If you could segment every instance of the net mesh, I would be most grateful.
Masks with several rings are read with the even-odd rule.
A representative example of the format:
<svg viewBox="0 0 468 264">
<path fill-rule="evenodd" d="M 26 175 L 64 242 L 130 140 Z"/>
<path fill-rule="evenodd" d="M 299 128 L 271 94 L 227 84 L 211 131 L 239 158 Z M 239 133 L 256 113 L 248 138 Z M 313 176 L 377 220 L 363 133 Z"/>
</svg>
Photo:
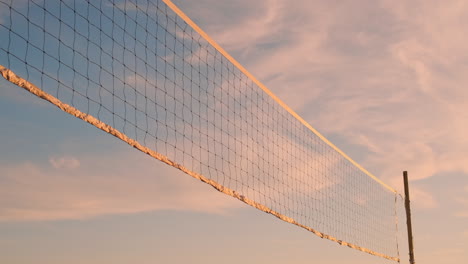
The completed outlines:
<svg viewBox="0 0 468 264">
<path fill-rule="evenodd" d="M 56 105 L 63 104 L 110 127 L 106 131 L 114 135 L 120 132 L 125 136 L 118 137 L 141 150 L 210 184 L 219 190 L 282 219 L 307 229 L 320 236 L 368 253 L 399 262 L 395 206 L 396 193 L 373 177 L 326 140 L 283 104 L 221 49 L 169 1 L 42 1 L 36 0 L 24 1 L 0 0 L 0 63 L 46 94 L 58 99 Z"/>
</svg>

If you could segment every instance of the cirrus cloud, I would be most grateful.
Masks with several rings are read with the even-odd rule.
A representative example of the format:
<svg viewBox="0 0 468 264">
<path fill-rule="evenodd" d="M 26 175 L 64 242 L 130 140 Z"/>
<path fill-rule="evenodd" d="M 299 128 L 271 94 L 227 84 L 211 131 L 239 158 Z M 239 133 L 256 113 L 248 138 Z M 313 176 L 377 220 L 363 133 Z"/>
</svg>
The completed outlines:
<svg viewBox="0 0 468 264">
<path fill-rule="evenodd" d="M 468 98 L 467 82 L 468 58 L 466 49 L 468 22 L 466 15 L 468 5 L 463 0 L 397 2 L 388 0 L 376 1 L 363 1 L 358 4 L 354 1 L 310 1 L 287 5 L 286 1 L 255 1 L 255 14 L 234 15 L 220 25 L 214 25 L 207 13 L 222 14 L 225 7 L 206 0 L 204 10 L 191 8 L 195 4 L 176 0 L 191 17 L 195 17 L 206 31 L 282 99 L 325 135 L 340 135 L 347 145 L 356 145 L 366 148 L 369 152 L 356 160 L 401 191 L 401 170 L 409 170 L 411 180 L 421 180 L 448 172 L 460 172 L 468 175 L 468 165 L 465 155 L 468 144 L 468 116 L 465 103 Z M 239 1 L 238 5 L 248 9 L 247 1 Z M 421 189 L 421 195 L 427 198 L 431 195 Z M 435 203 L 431 202 L 425 206 L 433 207 Z"/>
</svg>

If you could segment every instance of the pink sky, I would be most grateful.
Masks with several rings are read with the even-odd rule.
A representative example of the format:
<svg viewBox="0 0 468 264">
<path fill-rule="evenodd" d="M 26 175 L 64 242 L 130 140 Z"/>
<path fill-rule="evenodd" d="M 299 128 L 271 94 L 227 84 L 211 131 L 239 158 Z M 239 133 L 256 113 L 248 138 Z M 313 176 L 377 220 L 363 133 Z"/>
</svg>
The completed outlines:
<svg viewBox="0 0 468 264">
<path fill-rule="evenodd" d="M 401 171 L 409 170 L 414 211 L 414 229 L 417 263 L 463 263 L 468 261 L 468 145 L 468 109 L 466 105 L 468 98 L 468 59 L 467 55 L 468 3 L 461 1 L 302 1 L 260 0 L 219 1 L 215 0 L 189 1 L 175 0 L 176 4 L 254 75 L 307 121 L 367 169 L 402 192 Z M 129 217 L 128 223 L 141 222 L 147 212 L 176 211 L 171 219 L 180 219 L 182 212 L 192 212 L 193 222 L 197 221 L 197 213 L 211 215 L 240 234 L 233 236 L 233 241 L 242 244 L 242 230 L 250 219 L 260 227 L 274 225 L 279 234 L 287 233 L 290 228 L 268 223 L 277 219 L 257 215 L 242 204 L 221 195 L 187 177 L 181 177 L 169 168 L 122 147 L 117 153 L 110 151 L 96 164 L 93 144 L 86 144 L 85 150 L 69 139 L 79 137 L 80 131 L 92 134 L 91 130 L 84 127 L 55 143 L 42 159 L 18 158 L 12 162 L 1 162 L 0 193 L 0 230 L 16 231 L 0 242 L 20 252 L 23 241 L 31 243 L 32 238 L 23 237 L 18 230 L 25 228 L 34 229 L 33 233 L 42 234 L 43 223 L 60 233 L 67 232 L 59 223 L 79 220 L 90 235 L 93 226 L 101 225 L 104 218 Z M 329 246 L 327 241 L 310 241 L 294 230 L 293 235 L 275 236 L 281 245 L 293 244 L 291 251 L 305 259 L 294 259 L 299 263 L 305 263 L 312 253 L 295 250 L 304 246 L 294 243 L 325 243 L 323 257 L 346 252 L 334 259 L 323 259 L 328 263 L 339 263 L 346 257 L 355 255 L 345 248 Z M 29 102 L 26 95 L 0 81 L 0 96 L 7 98 L 20 109 Z M 46 125 L 10 120 L 4 112 L 0 118 L 19 130 L 25 125 L 51 134 Z M 197 241 L 197 235 L 185 237 L 183 232 L 172 228 L 174 239 Z M 190 258 L 191 246 L 180 243 L 180 252 L 186 252 L 187 259 L 181 258 L 180 263 Z M 30 263 L 22 259 L 9 251 L 8 256 L 12 263 Z M 265 255 L 280 244 L 259 240 L 268 248 L 263 251 Z M 130 162 L 139 168 L 138 172 L 133 171 L 116 159 Z M 258 263 L 266 260 L 267 256 L 259 256 L 243 263 Z M 56 111 L 39 102 L 36 111 Z M 120 254 L 117 249 L 107 245 L 102 251 Z M 95 236 L 104 242 L 112 231 Z M 30 152 L 39 153 L 39 144 L 30 146 Z M 140 253 L 150 255 L 157 263 L 158 255 L 151 255 L 149 249 Z M 0 136 L 1 142 L 6 146 L 11 139 Z M 64 123 L 78 121 L 59 116 Z M 59 206 L 50 206 L 50 201 L 59 199 Z M 213 234 L 203 234 L 206 238 L 220 239 Z M 52 246 L 62 238 L 47 240 Z M 35 110 L 23 110 L 25 115 L 32 115 Z M 14 135 L 18 142 L 28 136 Z M 238 245 L 239 252 L 251 252 Z M 81 263 L 95 263 L 83 257 Z M 135 173 L 138 181 L 126 176 Z M 156 241 L 142 235 L 142 240 Z M 110 140 L 104 144 L 121 144 Z M 131 225 L 121 224 L 128 231 Z M 200 201 L 213 200 L 209 205 Z M 49 261 L 47 256 L 43 255 L 44 263 Z M 228 243 L 224 247 L 237 247 Z M 30 249 L 32 255 L 40 253 Z"/>
</svg>

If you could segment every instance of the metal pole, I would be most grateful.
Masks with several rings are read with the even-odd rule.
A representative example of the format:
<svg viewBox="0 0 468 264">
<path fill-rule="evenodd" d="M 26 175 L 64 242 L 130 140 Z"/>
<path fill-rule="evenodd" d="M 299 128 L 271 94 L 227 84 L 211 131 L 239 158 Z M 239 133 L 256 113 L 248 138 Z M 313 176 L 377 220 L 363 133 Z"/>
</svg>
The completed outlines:
<svg viewBox="0 0 468 264">
<path fill-rule="evenodd" d="M 410 202 L 409 193 L 408 178 L 407 171 L 404 171 L 403 174 L 404 181 L 405 197 L 405 207 L 406 211 L 407 227 L 409 250 L 409 252 L 410 264 L 415 264 L 414 254 L 413 239 L 412 231 L 411 216 Z"/>
</svg>

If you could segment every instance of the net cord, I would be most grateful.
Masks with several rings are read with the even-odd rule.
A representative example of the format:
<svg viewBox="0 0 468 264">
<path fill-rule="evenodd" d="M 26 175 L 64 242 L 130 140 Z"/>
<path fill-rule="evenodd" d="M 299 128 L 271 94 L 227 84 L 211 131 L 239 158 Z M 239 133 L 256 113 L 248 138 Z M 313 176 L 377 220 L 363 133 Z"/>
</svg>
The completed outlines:
<svg viewBox="0 0 468 264">
<path fill-rule="evenodd" d="M 205 183 L 210 185 L 218 191 L 235 198 L 257 209 L 274 216 L 286 222 L 296 225 L 309 231 L 320 237 L 333 241 L 341 245 L 367 253 L 372 255 L 399 262 L 400 258 L 390 256 L 350 243 L 338 239 L 332 236 L 325 234 L 305 225 L 299 223 L 295 220 L 289 217 L 271 209 L 242 195 L 231 189 L 223 186 L 214 180 L 209 179 L 202 175 L 192 171 L 181 165 L 173 161 L 167 157 L 144 146 L 135 140 L 131 139 L 123 133 L 109 125 L 99 120 L 93 116 L 82 112 L 74 107 L 62 102 L 57 98 L 46 92 L 24 79 L 18 76 L 13 72 L 0 64 L 0 74 L 8 81 L 26 90 L 40 98 L 51 103 L 63 111 L 80 119 L 88 123 L 105 132 L 114 136 L 140 151 L 177 169 Z"/>
</svg>

